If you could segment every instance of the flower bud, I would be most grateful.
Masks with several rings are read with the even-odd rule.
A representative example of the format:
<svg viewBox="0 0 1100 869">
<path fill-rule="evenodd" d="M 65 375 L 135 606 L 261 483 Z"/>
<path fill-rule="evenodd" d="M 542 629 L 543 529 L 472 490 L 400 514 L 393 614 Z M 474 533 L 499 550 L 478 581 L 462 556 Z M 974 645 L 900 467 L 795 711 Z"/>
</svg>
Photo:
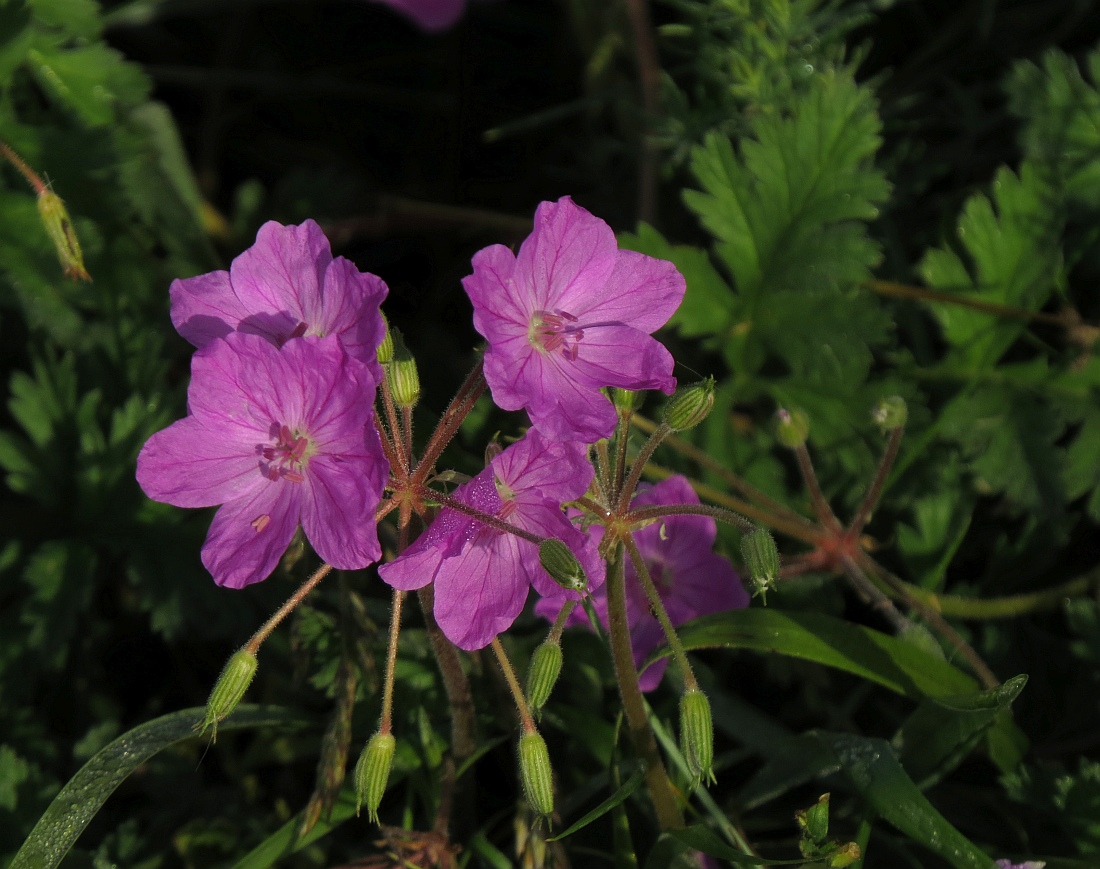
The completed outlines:
<svg viewBox="0 0 1100 869">
<path fill-rule="evenodd" d="M 690 429 L 702 422 L 709 414 L 714 404 L 715 382 L 712 376 L 703 381 L 678 389 L 665 406 L 664 419 L 671 429 L 678 432 Z"/>
<path fill-rule="evenodd" d="M 588 580 L 583 568 L 573 552 L 565 543 L 555 538 L 548 538 L 539 543 L 539 557 L 541 565 L 551 577 L 564 589 L 581 593 L 587 588 Z"/>
<path fill-rule="evenodd" d="M 713 770 L 713 730 L 710 704 L 705 694 L 699 689 L 691 689 L 684 692 L 680 701 L 680 746 L 689 770 L 696 781 L 715 781 Z"/>
<path fill-rule="evenodd" d="M 610 391 L 610 397 L 617 411 L 621 414 L 627 414 L 636 410 L 641 406 L 644 396 L 644 392 L 630 390 L 619 388 L 612 388 Z"/>
<path fill-rule="evenodd" d="M 521 781 L 525 795 L 531 808 L 540 815 L 547 816 L 552 815 L 554 802 L 552 772 L 546 743 L 536 729 L 523 734 L 519 741 L 519 761 Z"/>
<path fill-rule="evenodd" d="M 413 408 L 420 398 L 420 382 L 415 360 L 406 347 L 400 332 L 392 328 L 389 333 L 393 344 L 393 358 L 384 367 L 387 384 L 397 406 L 403 408 Z"/>
<path fill-rule="evenodd" d="M 549 697 L 562 669 L 563 655 L 560 643 L 548 641 L 543 642 L 535 651 L 530 662 L 527 679 L 526 696 L 529 706 L 535 711 L 541 709 Z"/>
<path fill-rule="evenodd" d="M 845 869 L 853 864 L 861 858 L 861 850 L 857 842 L 846 842 L 848 843 L 838 844 L 836 850 L 826 859 L 825 864 L 828 869 Z"/>
<path fill-rule="evenodd" d="M 760 595 L 766 600 L 766 594 L 778 581 L 780 571 L 778 551 L 770 532 L 761 527 L 757 527 L 742 537 L 741 546 L 742 555 L 748 568 L 755 595 Z"/>
<path fill-rule="evenodd" d="M 872 419 L 885 433 L 905 426 L 907 419 L 907 404 L 901 396 L 891 396 L 881 400 L 872 412 Z"/>
<path fill-rule="evenodd" d="M 379 311 L 384 327 L 384 334 L 381 342 L 377 350 L 377 359 L 379 363 L 384 365 L 392 361 L 394 356 L 394 343 L 388 320 L 383 313 Z"/>
<path fill-rule="evenodd" d="M 781 407 L 776 413 L 776 437 L 780 444 L 791 449 L 801 446 L 807 441 L 809 430 L 809 417 L 802 411 L 797 409 L 790 411 Z"/>
<path fill-rule="evenodd" d="M 55 247 L 57 255 L 66 277 L 76 279 L 92 281 L 84 266 L 81 248 L 70 218 L 61 198 L 49 189 L 43 189 L 38 195 L 37 206 L 41 221 Z"/>
<path fill-rule="evenodd" d="M 822 795 L 816 803 L 808 809 L 797 811 L 795 815 L 796 821 L 806 837 L 816 843 L 823 842 L 828 834 L 829 822 L 829 799 L 830 795 L 827 793 Z"/>
<path fill-rule="evenodd" d="M 363 750 L 356 765 L 354 777 L 357 797 L 356 814 L 359 815 L 362 805 L 366 803 L 369 819 L 375 823 L 379 822 L 377 811 L 385 791 L 397 742 L 392 734 L 379 731 L 372 736 Z"/>
<path fill-rule="evenodd" d="M 232 655 L 225 665 L 207 701 L 204 719 L 198 726 L 199 734 L 204 733 L 208 727 L 213 727 L 213 739 L 216 740 L 217 724 L 229 716 L 239 703 L 250 684 L 257 670 L 258 662 L 254 654 L 243 647 Z"/>
</svg>

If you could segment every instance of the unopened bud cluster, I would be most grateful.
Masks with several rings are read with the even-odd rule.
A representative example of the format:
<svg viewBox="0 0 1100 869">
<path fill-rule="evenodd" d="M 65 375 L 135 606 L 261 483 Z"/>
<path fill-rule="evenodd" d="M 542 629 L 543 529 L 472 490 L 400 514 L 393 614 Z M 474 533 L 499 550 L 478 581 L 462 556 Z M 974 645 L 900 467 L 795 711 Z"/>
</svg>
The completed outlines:
<svg viewBox="0 0 1100 869">
<path fill-rule="evenodd" d="M 383 366 L 388 387 L 396 405 L 402 408 L 413 408 L 419 400 L 421 390 L 417 366 L 414 358 L 406 346 L 399 330 L 387 327 L 387 337 L 392 344 L 391 359 Z"/>
<path fill-rule="evenodd" d="M 565 543 L 555 538 L 546 538 L 539 545 L 539 559 L 542 566 L 556 583 L 566 590 L 582 592 L 587 588 L 588 582 L 587 576 L 577 557 Z"/>
<path fill-rule="evenodd" d="M 518 749 L 521 782 L 525 796 L 532 809 L 539 815 L 549 817 L 553 812 L 554 803 L 553 788 L 553 775 L 546 743 L 536 729 L 525 732 L 520 738 Z"/>
<path fill-rule="evenodd" d="M 204 733 L 209 727 L 213 727 L 213 736 L 216 740 L 217 724 L 229 716 L 237 706 L 246 692 L 256 672 L 258 664 L 256 656 L 247 649 L 241 648 L 226 663 L 208 699 L 203 720 L 198 727 L 200 733 Z"/>
<path fill-rule="evenodd" d="M 749 572 L 755 595 L 759 595 L 766 599 L 766 592 L 774 587 L 778 580 L 780 571 L 779 557 L 776 545 L 769 531 L 758 526 L 742 538 L 741 549 L 744 560 Z"/>
<path fill-rule="evenodd" d="M 780 444 L 787 448 L 794 449 L 805 444 L 809 433 L 809 418 L 802 410 L 789 410 L 781 408 L 776 412 L 776 437 Z"/>
<path fill-rule="evenodd" d="M 563 662 L 563 653 L 559 643 L 547 640 L 536 649 L 529 666 L 526 689 L 526 699 L 532 710 L 537 712 L 545 705 L 559 677 Z"/>
<path fill-rule="evenodd" d="M 705 694 L 700 689 L 688 689 L 682 696 L 680 702 L 680 746 L 689 770 L 695 782 L 715 782 L 713 770 L 713 729 L 711 707 Z"/>
<path fill-rule="evenodd" d="M 715 395 L 715 381 L 712 376 L 703 381 L 678 389 L 666 405 L 664 417 L 666 423 L 674 432 L 686 431 L 696 426 L 706 418 L 713 407 Z"/>
<path fill-rule="evenodd" d="M 899 396 L 891 396 L 881 400 L 872 412 L 872 420 L 885 432 L 904 427 L 907 421 L 907 403 Z"/>
<path fill-rule="evenodd" d="M 395 738 L 391 733 L 378 731 L 372 736 L 363 750 L 357 763 L 354 776 L 357 798 L 356 812 L 357 816 L 365 803 L 371 821 L 378 823 L 378 809 L 385 791 L 396 746 Z"/>
</svg>

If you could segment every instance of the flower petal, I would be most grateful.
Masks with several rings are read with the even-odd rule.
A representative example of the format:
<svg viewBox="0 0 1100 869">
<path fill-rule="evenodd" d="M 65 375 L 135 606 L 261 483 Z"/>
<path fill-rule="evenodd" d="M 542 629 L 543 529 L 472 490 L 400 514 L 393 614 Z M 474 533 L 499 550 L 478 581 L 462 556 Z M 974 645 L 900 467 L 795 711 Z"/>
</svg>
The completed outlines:
<svg viewBox="0 0 1100 869">
<path fill-rule="evenodd" d="M 638 330 L 625 326 L 607 326 L 587 330 L 578 350 L 578 357 L 568 365 L 575 380 L 597 388 L 611 386 L 634 390 L 659 389 L 670 395 L 675 390 L 676 380 L 672 374 L 675 362 L 668 350 L 657 340 Z"/>
<path fill-rule="evenodd" d="M 301 485 L 282 481 L 267 481 L 255 494 L 226 503 L 216 513 L 202 551 L 202 561 L 219 585 L 234 588 L 241 588 L 267 578 L 275 568 L 288 546 L 298 525 Z"/>
<path fill-rule="evenodd" d="M 515 277 L 517 292 L 532 300 L 535 310 L 553 311 L 562 307 L 561 298 L 575 298 L 594 288 L 602 288 L 615 270 L 619 250 L 614 234 L 607 224 L 576 204 L 567 196 L 555 203 L 543 201 L 536 210 L 533 232 L 522 244 L 516 259 Z"/>
<path fill-rule="evenodd" d="M 222 270 L 199 275 L 191 278 L 174 280 L 170 286 L 171 318 L 179 334 L 199 349 L 215 339 L 224 337 L 236 328 L 240 321 L 251 313 L 234 293 L 230 281 L 229 272 Z"/>
<path fill-rule="evenodd" d="M 209 507 L 247 496 L 267 482 L 260 472 L 259 458 L 254 451 L 254 442 L 248 439 L 246 430 L 225 426 L 206 425 L 194 417 L 187 417 L 156 433 L 145 443 L 137 459 L 137 481 L 149 498 L 180 507 Z"/>
<path fill-rule="evenodd" d="M 520 543 L 524 543 L 538 556 L 533 545 L 508 534 L 484 531 L 458 556 L 444 560 L 436 572 L 434 617 L 445 635 L 458 647 L 468 651 L 482 648 L 510 627 L 523 608 L 530 583 L 531 559 L 520 551 Z"/>
<path fill-rule="evenodd" d="M 363 568 L 381 557 L 374 512 L 380 500 L 387 475 L 386 464 L 379 447 L 376 461 L 349 461 L 343 456 L 315 456 L 310 460 L 302 493 L 301 520 L 306 537 L 320 557 L 338 569 L 350 570 Z"/>
<path fill-rule="evenodd" d="M 685 279 L 673 263 L 630 251 L 619 251 L 614 271 L 603 286 L 582 288 L 576 285 L 558 304 L 585 322 L 619 322 L 649 334 L 665 325 L 682 302 L 686 289 Z"/>
<path fill-rule="evenodd" d="M 376 384 L 381 381 L 382 371 L 377 359 L 377 349 L 384 336 L 385 325 L 378 309 L 388 294 L 388 287 L 381 278 L 369 273 L 362 273 L 349 260 L 338 256 L 329 265 L 325 273 L 322 294 L 315 300 L 306 300 L 304 321 L 311 327 L 307 334 L 337 334 L 346 352 L 368 366 Z"/>
</svg>

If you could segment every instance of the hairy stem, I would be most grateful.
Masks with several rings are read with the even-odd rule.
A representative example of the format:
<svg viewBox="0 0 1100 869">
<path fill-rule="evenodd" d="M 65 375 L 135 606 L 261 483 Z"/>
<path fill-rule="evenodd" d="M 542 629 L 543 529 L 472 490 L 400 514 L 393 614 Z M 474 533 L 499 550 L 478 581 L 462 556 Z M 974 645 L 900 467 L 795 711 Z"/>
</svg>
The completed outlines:
<svg viewBox="0 0 1100 869">
<path fill-rule="evenodd" d="M 685 650 L 672 624 L 662 600 L 641 554 L 632 536 L 628 535 L 624 541 L 636 573 L 648 598 L 651 611 L 660 624 L 683 676 L 686 690 L 698 690 L 698 684 Z"/>
<path fill-rule="evenodd" d="M 298 589 L 260 628 L 252 637 L 244 648 L 254 656 L 262 644 L 275 629 L 328 574 L 334 568 L 326 563 L 320 566 Z"/>
<path fill-rule="evenodd" d="M 443 451 L 453 438 L 478 399 L 487 387 L 483 374 L 483 357 L 479 356 L 478 361 L 444 412 L 422 455 L 412 478 L 412 482 L 417 485 L 423 485 Z"/>
<path fill-rule="evenodd" d="M 524 733 L 531 733 L 537 729 L 527 701 L 514 669 L 498 637 L 495 637 L 491 644 L 492 649 L 514 700 Z"/>
<path fill-rule="evenodd" d="M 657 747 L 656 740 L 648 721 L 644 699 L 640 691 L 631 647 L 625 597 L 625 578 L 623 556 L 623 547 L 618 545 L 608 565 L 607 586 L 609 625 L 613 660 L 629 734 L 635 749 L 646 767 L 646 781 L 661 831 L 684 826 L 683 816 Z"/>
<path fill-rule="evenodd" d="M 396 663 L 401 619 L 405 592 L 394 589 L 393 593 L 389 635 L 380 724 L 378 729 L 382 733 L 389 733 L 392 725 L 392 705 L 394 682 L 394 675 Z"/>
<path fill-rule="evenodd" d="M 891 430 L 885 452 L 880 462 L 873 480 L 865 494 L 849 527 L 849 532 L 852 536 L 857 537 L 870 519 L 881 495 L 890 471 L 896 459 L 905 430 L 899 426 Z"/>
<path fill-rule="evenodd" d="M 812 462 L 804 442 L 793 448 L 801 475 L 811 499 L 811 503 L 816 517 L 824 528 L 831 531 L 838 532 L 842 530 L 842 526 L 832 510 L 820 487 Z"/>
<path fill-rule="evenodd" d="M 757 527 L 755 523 L 735 512 L 723 508 L 706 505 L 680 504 L 671 505 L 656 505 L 637 509 L 626 514 L 623 518 L 632 524 L 651 521 L 673 515 L 702 515 L 750 531 Z"/>
<path fill-rule="evenodd" d="M 653 453 L 660 444 L 672 431 L 668 424 L 662 422 L 653 432 L 640 451 L 631 468 L 629 476 L 618 493 L 616 508 L 618 512 L 623 512 L 628 508 L 644 469 Z"/>
</svg>

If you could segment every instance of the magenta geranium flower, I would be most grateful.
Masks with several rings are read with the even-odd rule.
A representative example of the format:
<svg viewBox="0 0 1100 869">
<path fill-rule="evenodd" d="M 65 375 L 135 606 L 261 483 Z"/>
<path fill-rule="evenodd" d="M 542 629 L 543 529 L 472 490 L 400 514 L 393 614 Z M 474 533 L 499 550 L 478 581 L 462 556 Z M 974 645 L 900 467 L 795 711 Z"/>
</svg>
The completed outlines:
<svg viewBox="0 0 1100 869">
<path fill-rule="evenodd" d="M 449 28 L 457 22 L 465 10 L 466 0 L 375 0 L 391 7 L 414 21 L 418 26 L 427 31 L 439 31 Z"/>
<path fill-rule="evenodd" d="M 671 263 L 629 251 L 620 251 L 611 228 L 566 197 L 555 203 L 543 202 L 536 211 L 534 232 L 521 244 L 518 256 L 499 244 L 478 252 L 473 259 L 473 274 L 462 281 L 473 304 L 475 329 L 488 340 L 484 369 L 496 405 L 508 410 L 526 408 L 535 426 L 549 437 L 590 443 L 613 434 L 617 412 L 599 389 L 612 386 L 633 390 L 659 389 L 669 394 L 675 389 L 672 355 L 650 334 L 665 324 L 682 301 L 686 281 Z"/>
<path fill-rule="evenodd" d="M 280 350 L 264 337 L 236 332 L 212 341 L 194 354 L 188 395 L 189 415 L 149 438 L 137 460 L 137 480 L 149 498 L 182 507 L 219 506 L 202 551 L 202 560 L 218 584 L 238 589 L 270 575 L 299 525 L 320 557 L 339 569 L 360 569 L 381 557 L 374 516 L 389 471 L 373 421 L 372 398 L 378 383 L 368 368 L 345 353 L 336 337 L 290 339 Z"/>
<path fill-rule="evenodd" d="M 380 577 L 394 588 L 408 591 L 435 582 L 435 619 L 449 639 L 465 650 L 482 648 L 510 626 L 522 610 L 531 584 L 543 596 L 553 591 L 576 598 L 576 592 L 564 592 L 539 564 L 538 547 L 532 542 L 485 525 L 452 509 L 443 509 L 427 530 L 400 557 L 379 567 Z M 573 526 L 563 513 L 560 505 L 584 494 L 594 475 L 584 447 L 577 443 L 551 443 L 534 430 L 495 457 L 487 468 L 454 492 L 455 499 L 536 535 L 561 539 L 574 551 L 588 575 L 590 588 L 598 588 L 603 582 L 603 565 L 588 537 Z"/>
<path fill-rule="evenodd" d="M 376 275 L 361 272 L 344 257 L 333 258 L 328 240 L 315 221 L 307 220 L 299 226 L 285 226 L 270 220 L 259 229 L 255 244 L 233 260 L 229 271 L 216 271 L 186 279 L 176 279 L 170 286 L 172 320 L 180 334 L 198 348 L 236 331 L 261 335 L 279 347 L 291 337 L 337 335 L 348 354 L 366 363 L 380 377 L 376 355 L 385 327 L 378 309 L 389 289 Z"/>
<path fill-rule="evenodd" d="M 748 606 L 749 598 L 730 562 L 713 551 L 717 533 L 716 522 L 709 517 L 694 515 L 672 515 L 634 532 L 634 539 L 674 626 L 704 615 Z M 635 664 L 640 667 L 652 651 L 665 642 L 665 636 L 655 616 L 651 613 L 648 601 L 631 561 L 627 558 L 625 568 L 628 618 Z M 674 476 L 652 486 L 641 485 L 632 503 L 633 508 L 656 505 L 699 504 L 699 498 L 683 476 Z M 657 687 L 667 667 L 666 658 L 645 669 L 639 680 L 640 688 L 646 692 Z M 536 604 L 536 612 L 552 621 L 561 609 L 562 598 L 553 594 Z M 606 589 L 602 589 L 593 596 L 593 603 L 604 625 L 608 625 Z M 569 625 L 590 624 L 582 609 L 576 608 L 571 615 Z"/>
</svg>

